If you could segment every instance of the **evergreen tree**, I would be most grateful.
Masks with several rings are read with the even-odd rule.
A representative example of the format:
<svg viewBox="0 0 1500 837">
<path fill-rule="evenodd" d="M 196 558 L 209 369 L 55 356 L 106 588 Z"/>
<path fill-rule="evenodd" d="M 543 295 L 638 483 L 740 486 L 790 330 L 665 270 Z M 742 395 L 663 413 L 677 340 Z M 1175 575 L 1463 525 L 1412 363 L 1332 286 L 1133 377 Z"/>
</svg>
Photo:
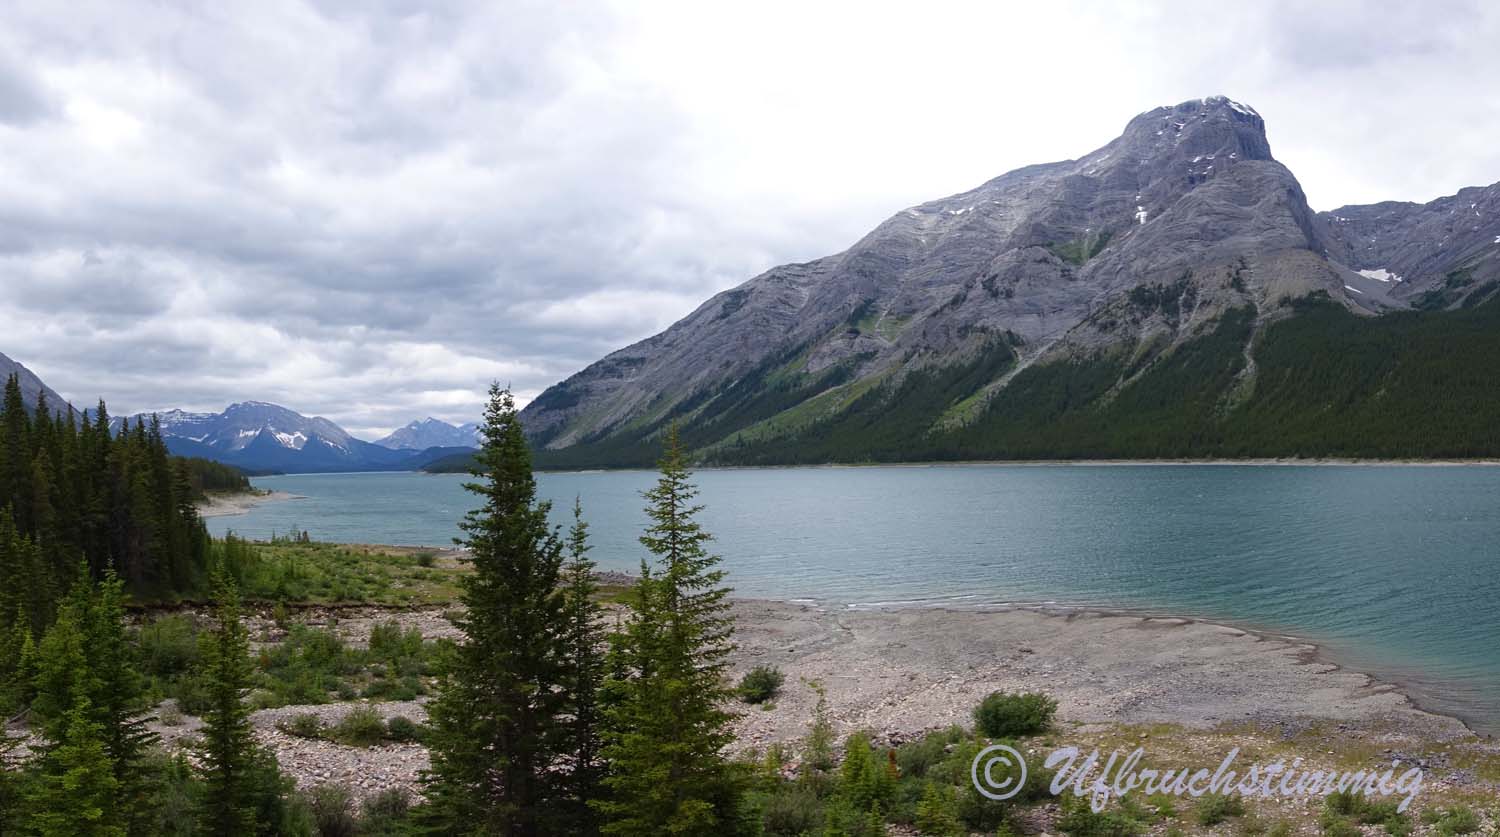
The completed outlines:
<svg viewBox="0 0 1500 837">
<path fill-rule="evenodd" d="M 615 835 L 710 835 L 730 832 L 738 803 L 738 784 L 721 752 L 731 739 L 725 707 L 732 693 L 725 677 L 732 630 L 720 561 L 705 548 L 711 538 L 694 519 L 702 507 L 693 503 L 696 493 L 674 427 L 669 432 L 656 487 L 645 493 L 650 524 L 640 541 L 655 558 L 654 567 L 643 561 L 642 576 L 632 596 L 633 616 L 614 650 L 625 681 L 612 684 L 604 755 L 610 764 L 605 784 L 611 795 L 596 805 L 605 817 L 604 833 Z"/>
<path fill-rule="evenodd" d="M 604 651 L 606 638 L 602 622 L 602 609 L 596 601 L 597 585 L 594 579 L 594 562 L 589 558 L 588 527 L 582 516 L 581 504 L 576 497 L 573 511 L 574 521 L 567 538 L 568 561 L 564 573 L 564 604 L 562 630 L 565 652 L 562 686 L 568 699 L 561 751 L 569 761 L 566 783 L 571 834 L 592 834 L 598 831 L 598 814 L 587 801 L 601 798 L 604 764 L 602 757 L 600 690 L 605 671 Z"/>
<path fill-rule="evenodd" d="M 431 768 L 426 777 L 431 822 L 440 832 L 527 835 L 562 832 L 555 803 L 562 792 L 558 768 L 559 726 L 569 698 L 562 681 L 565 647 L 562 633 L 564 596 L 559 586 L 563 547 L 547 520 L 549 504 L 537 501 L 529 453 L 509 390 L 492 385 L 474 475 L 479 481 L 465 486 L 483 500 L 483 507 L 469 513 L 461 525 L 466 537 L 458 541 L 471 552 L 473 571 L 463 581 L 462 599 L 467 609 L 459 621 L 466 638 L 445 662 L 439 695 L 429 708 Z"/>
<path fill-rule="evenodd" d="M 86 640 L 85 651 L 99 691 L 91 697 L 94 717 L 103 730 L 106 750 L 116 778 L 118 810 L 133 834 L 142 834 L 150 813 L 147 809 L 154 779 L 144 765 L 147 750 L 158 738 L 147 729 L 145 713 L 148 703 L 144 679 L 135 666 L 134 651 L 126 635 L 122 582 L 110 572 L 97 586 L 90 585 L 89 608 L 84 629 Z M 86 565 L 82 565 L 85 571 L 79 582 L 87 585 Z"/>
<path fill-rule="evenodd" d="M 250 686 L 251 670 L 247 632 L 240 620 L 238 592 L 222 567 L 216 567 L 213 576 L 216 609 L 214 630 L 203 633 L 200 639 L 200 652 L 210 705 L 204 714 L 203 741 L 199 754 L 204 786 L 203 832 L 214 837 L 237 837 L 255 832 L 254 769 L 257 755 L 251 732 L 250 711 L 243 699 Z"/>
<path fill-rule="evenodd" d="M 115 804 L 118 786 L 108 755 L 102 726 L 92 718 L 92 709 L 84 688 L 78 687 L 76 703 L 59 720 L 61 734 L 40 759 L 36 775 L 27 788 L 26 801 L 28 829 L 41 837 L 126 837 L 126 828 L 120 821 Z"/>
</svg>

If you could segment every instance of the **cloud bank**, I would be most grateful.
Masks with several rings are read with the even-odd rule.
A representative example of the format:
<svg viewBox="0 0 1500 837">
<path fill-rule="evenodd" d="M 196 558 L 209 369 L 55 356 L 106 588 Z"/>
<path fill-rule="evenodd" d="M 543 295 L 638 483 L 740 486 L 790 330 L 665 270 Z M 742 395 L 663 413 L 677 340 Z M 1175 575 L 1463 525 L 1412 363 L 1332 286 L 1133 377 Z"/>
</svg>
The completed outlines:
<svg viewBox="0 0 1500 837">
<path fill-rule="evenodd" d="M 1252 104 L 1267 118 L 1274 152 L 1298 174 L 1317 208 L 1385 199 L 1423 200 L 1500 179 L 1499 13 L 1484 3 L 1425 4 L 1421 10 L 1379 3 L 1261 4 L 1230 10 L 1183 4 L 944 4 L 933 10 L 907 4 L 428 2 L 343 3 L 275 1 L 255 4 L 19 2 L 8 7 L 0 42 L 0 347 L 80 404 L 104 397 L 115 411 L 218 409 L 235 400 L 262 399 L 331 418 L 367 438 L 426 414 L 457 422 L 475 419 L 488 381 L 510 382 L 524 400 L 611 350 L 660 330 L 709 296 L 776 264 L 834 253 L 901 207 L 970 187 L 1019 165 L 1078 156 L 1112 138 L 1137 111 L 1219 92 Z"/>
</svg>

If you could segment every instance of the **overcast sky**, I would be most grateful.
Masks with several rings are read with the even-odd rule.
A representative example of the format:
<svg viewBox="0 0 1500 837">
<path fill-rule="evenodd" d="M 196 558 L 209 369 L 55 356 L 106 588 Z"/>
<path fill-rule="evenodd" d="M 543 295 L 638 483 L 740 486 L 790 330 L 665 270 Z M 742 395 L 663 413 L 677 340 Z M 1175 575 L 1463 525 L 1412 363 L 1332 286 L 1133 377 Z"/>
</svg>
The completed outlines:
<svg viewBox="0 0 1500 837">
<path fill-rule="evenodd" d="M 420 416 L 474 420 L 488 380 L 510 381 L 524 400 L 611 350 L 660 330 L 707 298 L 773 265 L 837 252 L 901 207 L 967 189 L 1019 165 L 1076 157 L 1113 139 L 1136 112 L 1222 93 L 1252 105 L 1266 118 L 1273 153 L 1298 175 L 1315 209 L 1388 199 L 1426 200 L 1500 179 L 1500 14 L 1495 3 L 932 3 L 492 2 L 31 2 L 11 0 L 0 26 L 0 349 L 79 403 L 105 397 L 115 413 L 176 408 L 217 410 L 236 400 L 267 400 L 332 419 L 368 438 Z"/>
</svg>

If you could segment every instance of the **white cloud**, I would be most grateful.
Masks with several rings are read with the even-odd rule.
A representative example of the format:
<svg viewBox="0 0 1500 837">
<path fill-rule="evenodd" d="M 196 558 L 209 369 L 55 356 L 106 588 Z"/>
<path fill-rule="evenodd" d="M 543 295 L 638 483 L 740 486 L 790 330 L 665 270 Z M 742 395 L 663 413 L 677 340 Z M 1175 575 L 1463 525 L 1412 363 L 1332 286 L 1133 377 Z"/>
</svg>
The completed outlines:
<svg viewBox="0 0 1500 837">
<path fill-rule="evenodd" d="M 131 6 L 99 2 L 10 4 L 0 52 L 0 350 L 31 366 L 62 392 L 85 402 L 103 395 L 119 411 L 269 399 L 373 433 L 425 415 L 471 420 L 489 379 L 509 380 L 525 398 L 613 349 L 658 330 L 709 296 L 773 265 L 837 252 L 901 207 L 962 190 L 1018 166 L 1080 155 L 1112 139 L 1137 111 L 1217 92 L 1251 103 L 1267 118 L 1273 151 L 1297 173 L 1315 206 L 1432 197 L 1500 179 L 1500 93 L 1500 13 L 1486 3 L 1258 5 L 1208 10 L 1200 4 L 912 4 L 766 2 L 741 6 L 685 2 L 329 4 L 293 0 L 212 7 L 172 2 Z"/>
</svg>

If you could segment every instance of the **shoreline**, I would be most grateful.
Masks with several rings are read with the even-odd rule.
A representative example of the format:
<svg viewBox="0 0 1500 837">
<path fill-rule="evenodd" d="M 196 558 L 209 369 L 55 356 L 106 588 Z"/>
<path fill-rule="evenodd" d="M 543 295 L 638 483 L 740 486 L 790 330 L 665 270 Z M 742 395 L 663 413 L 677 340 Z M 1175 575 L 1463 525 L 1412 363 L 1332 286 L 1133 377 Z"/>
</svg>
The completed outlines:
<svg viewBox="0 0 1500 837">
<path fill-rule="evenodd" d="M 1421 678 L 1394 677 L 1371 671 L 1358 664 L 1340 660 L 1341 655 L 1325 641 L 1244 620 L 1227 619 L 1204 615 L 1186 615 L 1142 608 L 1092 604 L 1072 604 L 1061 602 L 1014 602 L 961 604 L 950 599 L 936 600 L 930 605 L 920 601 L 843 604 L 810 598 L 784 599 L 763 598 L 743 600 L 818 606 L 836 605 L 853 612 L 897 612 L 905 610 L 939 610 L 958 613 L 1023 612 L 1056 618 L 1092 617 L 1137 619 L 1146 622 L 1197 624 L 1223 630 L 1241 632 L 1264 642 L 1281 643 L 1305 649 L 1307 663 L 1331 667 L 1330 671 L 1346 672 L 1366 679 L 1369 689 L 1391 688 L 1400 692 L 1412 708 L 1425 714 L 1455 721 L 1476 736 L 1494 739 L 1495 735 L 1480 718 L 1430 704 L 1412 692 Z M 1500 718 L 1493 724 L 1500 732 Z"/>
<path fill-rule="evenodd" d="M 901 741 L 952 723 L 967 723 L 970 710 L 989 691 L 1043 691 L 1060 700 L 1059 718 L 1086 727 L 1102 724 L 1141 726 L 1170 724 L 1206 732 L 1242 726 L 1289 736 L 1326 725 L 1381 736 L 1394 731 L 1421 741 L 1489 740 L 1460 717 L 1422 707 L 1404 686 L 1336 662 L 1318 644 L 1204 620 L 1087 610 L 907 608 L 833 609 L 819 604 L 736 598 L 736 676 L 755 665 L 772 664 L 786 672 L 788 684 L 772 712 L 747 710 L 737 723 L 737 739 L 744 748 L 790 740 L 803 733 L 814 704 L 801 681 L 818 681 L 827 689 L 831 714 L 841 734 L 868 728 Z"/>
<path fill-rule="evenodd" d="M 1364 679 L 1363 689 L 1396 691 L 1415 712 L 1455 722 L 1473 735 L 1490 739 L 1500 732 L 1500 720 L 1452 710 L 1440 702 L 1421 698 L 1413 692 L 1418 683 L 1430 683 L 1441 693 L 1441 681 L 1396 676 L 1371 670 L 1346 660 L 1323 640 L 1246 620 L 1222 618 L 1204 614 L 1185 614 L 1134 606 L 1056 601 L 958 601 L 958 595 L 938 598 L 866 602 L 847 602 L 811 596 L 730 596 L 733 605 L 798 608 L 827 613 L 831 618 L 841 614 L 884 614 L 941 613 L 955 616 L 1017 613 L 1067 621 L 1083 618 L 1134 620 L 1147 623 L 1202 627 L 1249 636 L 1257 641 L 1298 648 L 1306 664 L 1326 667 L 1330 673 L 1344 673 Z M 404 545 L 353 543 L 340 545 L 363 549 L 392 551 L 433 550 L 459 555 L 465 552 L 452 546 Z M 621 586 L 633 583 L 635 575 L 617 570 L 597 569 L 595 575 L 602 584 Z M 232 510 L 219 511 L 218 515 L 243 514 L 260 502 L 302 498 L 298 495 L 274 492 Z"/>
<path fill-rule="evenodd" d="M 1500 459 L 1372 459 L 1333 457 L 1319 458 L 1275 457 L 1255 457 L 1239 459 L 1214 458 L 1210 459 L 1177 458 L 1155 459 L 1029 459 L 1003 460 L 942 460 L 916 461 L 758 465 L 695 465 L 693 471 L 785 470 L 887 468 L 906 468 L 917 469 L 955 467 L 1051 467 L 1066 466 L 1089 467 L 1171 467 L 1194 466 L 1225 467 L 1237 466 L 1276 467 L 1500 467 Z M 646 471 L 655 472 L 654 468 L 643 466 L 615 467 L 537 469 L 536 473 L 567 474 Z M 443 476 L 447 474 L 416 471 L 433 476 Z"/>
<path fill-rule="evenodd" d="M 299 499 L 305 499 L 304 495 L 298 495 L 283 491 L 257 491 L 247 493 L 211 495 L 203 502 L 196 504 L 199 516 L 205 519 L 209 518 L 244 514 L 256 507 L 265 503 Z"/>
</svg>

